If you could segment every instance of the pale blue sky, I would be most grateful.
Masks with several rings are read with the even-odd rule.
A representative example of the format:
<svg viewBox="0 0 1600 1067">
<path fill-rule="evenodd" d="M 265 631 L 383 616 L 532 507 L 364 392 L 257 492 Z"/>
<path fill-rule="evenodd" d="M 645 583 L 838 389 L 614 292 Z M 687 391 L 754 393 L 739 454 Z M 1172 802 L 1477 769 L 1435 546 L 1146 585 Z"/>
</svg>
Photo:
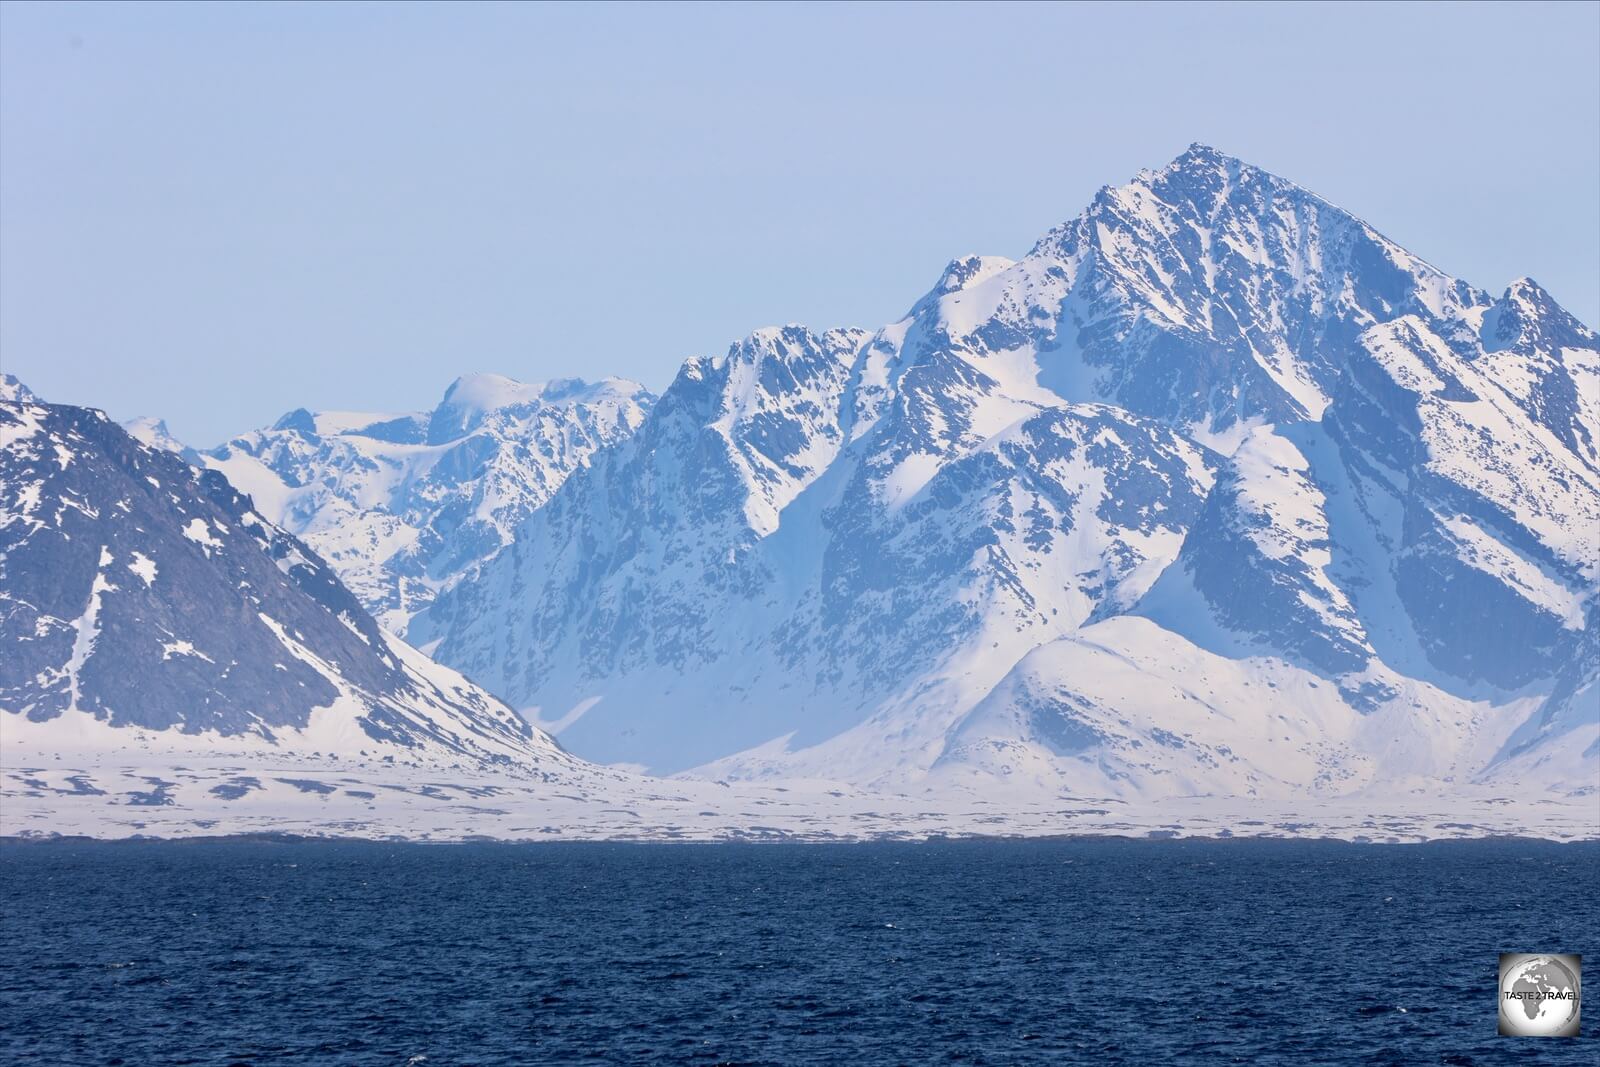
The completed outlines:
<svg viewBox="0 0 1600 1067">
<path fill-rule="evenodd" d="M 487 369 L 526 379 L 622 373 L 660 389 L 687 355 L 722 351 L 733 338 L 769 323 L 877 326 L 900 315 L 958 253 L 1022 254 L 1042 231 L 1079 211 L 1098 188 L 1162 164 L 1198 139 L 1284 175 L 1347 207 L 1438 266 L 1491 290 L 1529 273 L 1592 325 L 1600 298 L 1600 6 L 1044 6 L 652 7 L 4 5 L 0 12 L 0 363 L 50 399 L 103 406 L 118 417 L 159 413 L 189 442 L 207 446 L 295 407 L 429 408 L 456 374 Z"/>
</svg>

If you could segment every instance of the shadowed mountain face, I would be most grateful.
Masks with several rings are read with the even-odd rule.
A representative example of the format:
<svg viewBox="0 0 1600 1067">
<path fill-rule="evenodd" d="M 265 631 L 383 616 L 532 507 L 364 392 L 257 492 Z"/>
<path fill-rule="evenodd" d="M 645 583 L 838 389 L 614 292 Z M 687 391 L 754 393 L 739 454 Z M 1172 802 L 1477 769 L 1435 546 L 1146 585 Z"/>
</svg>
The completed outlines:
<svg viewBox="0 0 1600 1067">
<path fill-rule="evenodd" d="M 1165 168 L 1103 193 L 1018 261 L 978 255 L 957 260 L 902 320 L 876 331 L 760 330 L 719 358 L 690 360 L 634 434 L 597 452 L 509 537 L 509 548 L 437 598 L 409 631 L 439 656 L 550 723 L 577 753 L 672 770 L 714 762 L 718 774 L 812 773 L 874 782 L 970 771 L 1132 791 L 1338 787 L 1428 775 L 1492 773 L 1493 753 L 1545 697 L 1584 685 L 1565 666 L 1589 633 L 1600 554 L 1600 350 L 1594 335 L 1527 280 L 1496 297 L 1443 274 L 1313 193 L 1200 145 Z M 1204 704 L 1298 723 L 1283 734 L 1260 726 L 1173 725 Z M 1562 714 L 1566 742 L 1595 732 L 1594 716 Z"/>
<path fill-rule="evenodd" d="M 25 401 L 0 403 L 0 648 L 0 712 L 37 724 L 70 726 L 87 715 L 102 724 L 272 744 L 295 733 L 321 739 L 332 752 L 344 740 L 365 752 L 530 763 L 559 751 L 496 700 L 385 635 L 327 565 L 298 540 L 268 522 L 218 472 L 195 469 L 171 452 L 145 447 L 98 411 Z"/>
</svg>

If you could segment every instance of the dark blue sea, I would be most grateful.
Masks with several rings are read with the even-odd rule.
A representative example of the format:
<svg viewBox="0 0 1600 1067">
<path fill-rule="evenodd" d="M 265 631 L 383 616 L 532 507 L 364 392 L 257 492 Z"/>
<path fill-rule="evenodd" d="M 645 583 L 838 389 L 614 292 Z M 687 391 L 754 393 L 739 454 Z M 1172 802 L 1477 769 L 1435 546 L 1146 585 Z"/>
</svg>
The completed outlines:
<svg viewBox="0 0 1600 1067">
<path fill-rule="evenodd" d="M 1270 841 L 1071 841 L 844 845 L 419 845 L 245 842 L 0 845 L 0 1063 L 52 1065 L 291 1064 L 453 1065 L 601 1063 L 702 1064 L 1400 1064 L 1597 1063 L 1599 1006 L 1586 1014 L 1583 1037 L 1561 1040 L 1496 1037 L 1496 964 L 1499 951 L 1581 951 L 1600 974 L 1600 846 L 1491 842 L 1398 847 Z"/>
</svg>

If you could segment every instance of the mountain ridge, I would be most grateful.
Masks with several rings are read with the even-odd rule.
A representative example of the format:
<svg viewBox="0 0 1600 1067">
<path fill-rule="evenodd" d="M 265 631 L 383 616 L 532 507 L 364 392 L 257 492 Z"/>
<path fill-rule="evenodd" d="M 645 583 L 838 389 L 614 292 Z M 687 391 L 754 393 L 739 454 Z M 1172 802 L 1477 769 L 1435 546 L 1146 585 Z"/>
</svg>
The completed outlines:
<svg viewBox="0 0 1600 1067">
<path fill-rule="evenodd" d="M 616 378 L 523 383 L 501 375 L 482 373 L 457 377 L 431 412 L 288 412 L 267 429 L 244 434 L 190 457 L 223 473 L 258 502 L 265 514 L 324 554 L 371 612 L 396 633 L 444 587 L 467 574 L 504 547 L 510 528 L 543 502 L 594 450 L 634 430 L 655 397 L 636 383 Z"/>
<path fill-rule="evenodd" d="M 1157 638 L 1181 661 L 1197 639 L 1228 650 L 1234 661 L 1269 660 L 1332 695 L 1327 729 L 1363 731 L 1417 703 L 1440 721 L 1476 723 L 1467 734 L 1441 727 L 1442 765 L 1471 760 L 1483 733 L 1511 733 L 1530 686 L 1549 685 L 1595 591 L 1593 526 L 1600 500 L 1592 453 L 1600 412 L 1587 398 L 1600 381 L 1595 335 L 1528 282 L 1514 282 L 1500 298 L 1444 274 L 1333 204 L 1251 165 L 1198 145 L 1166 167 L 1102 191 L 1084 212 L 1048 232 L 1023 259 L 957 258 L 901 321 L 874 331 L 838 332 L 854 350 L 818 361 L 804 326 L 756 332 L 722 358 L 749 369 L 736 387 L 690 360 L 634 436 L 598 453 L 518 529 L 513 548 L 437 599 L 410 631 L 445 661 L 476 675 L 593 758 L 720 774 L 843 773 L 850 782 L 917 782 L 950 763 L 947 736 L 1028 653 L 1131 615 L 1165 621 Z M 1076 510 L 1088 483 L 1153 462 L 1151 438 L 1121 456 L 1105 442 L 1136 439 L 1142 419 L 1214 460 L 1203 479 L 1159 467 L 1135 499 L 1205 499 L 1154 557 L 1134 548 L 1137 521 Z M 1018 462 L 995 464 L 1000 443 L 1034 418 L 1095 404 L 1118 424 L 1079 444 L 1090 467 L 1042 475 L 1068 424 L 1018 445 Z M 1151 578 L 1133 597 L 1100 599 L 1130 566 Z M 1084 758 L 1041 757 L 1070 786 Z M 842 754 L 838 739 L 879 723 L 864 750 Z M 1107 694 L 1078 694 L 1101 715 L 1112 715 Z M 1380 753 L 1350 750 L 1351 765 L 1381 764 Z M 761 346 L 788 331 L 793 349 Z"/>
</svg>

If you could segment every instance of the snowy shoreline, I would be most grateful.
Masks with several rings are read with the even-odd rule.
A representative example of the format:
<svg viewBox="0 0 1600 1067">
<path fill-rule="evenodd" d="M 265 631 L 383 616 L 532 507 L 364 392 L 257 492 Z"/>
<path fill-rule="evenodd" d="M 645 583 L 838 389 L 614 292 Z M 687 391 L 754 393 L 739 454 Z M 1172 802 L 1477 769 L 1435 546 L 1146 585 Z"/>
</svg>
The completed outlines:
<svg viewBox="0 0 1600 1067">
<path fill-rule="evenodd" d="M 1154 834 L 1088 833 L 1024 835 L 980 834 L 904 838 L 731 836 L 699 839 L 642 837 L 522 839 L 468 837 L 457 839 L 417 839 L 350 836 L 321 836 L 262 831 L 219 835 L 100 837 L 89 835 L 42 834 L 0 835 L 0 846 L 16 845 L 40 846 L 82 844 L 137 847 L 142 844 L 351 844 L 392 845 L 446 848 L 465 845 L 491 845 L 510 848 L 591 845 L 731 846 L 814 845 L 862 845 L 897 843 L 914 845 L 1115 841 L 1159 846 L 1163 844 L 1245 842 L 1267 846 L 1286 843 L 1338 846 L 1375 845 L 1404 847 L 1473 844 L 1588 846 L 1600 844 L 1600 832 L 1588 837 L 1550 838 L 1514 833 L 1489 833 L 1484 835 L 1406 840 L 1373 840 L 1273 834 L 1193 835 L 1163 836 Z"/>
<path fill-rule="evenodd" d="M 517 776 L 462 767 L 366 765 L 304 759 L 179 758 L 135 763 L 117 759 L 18 760 L 11 753 L 0 771 L 0 839 L 75 838 L 103 840 L 274 837 L 419 842 L 497 841 L 502 842 L 614 841 L 663 842 L 959 840 L 1091 837 L 1185 840 L 1243 838 L 1412 843 L 1470 839 L 1598 840 L 1593 795 L 1545 796 L 1532 805 L 1487 790 L 1455 796 L 1356 793 L 1338 796 L 1116 798 L 1003 792 L 998 786 L 943 783 L 916 790 L 876 792 L 823 781 L 755 783 L 647 778 L 601 768 Z"/>
</svg>

